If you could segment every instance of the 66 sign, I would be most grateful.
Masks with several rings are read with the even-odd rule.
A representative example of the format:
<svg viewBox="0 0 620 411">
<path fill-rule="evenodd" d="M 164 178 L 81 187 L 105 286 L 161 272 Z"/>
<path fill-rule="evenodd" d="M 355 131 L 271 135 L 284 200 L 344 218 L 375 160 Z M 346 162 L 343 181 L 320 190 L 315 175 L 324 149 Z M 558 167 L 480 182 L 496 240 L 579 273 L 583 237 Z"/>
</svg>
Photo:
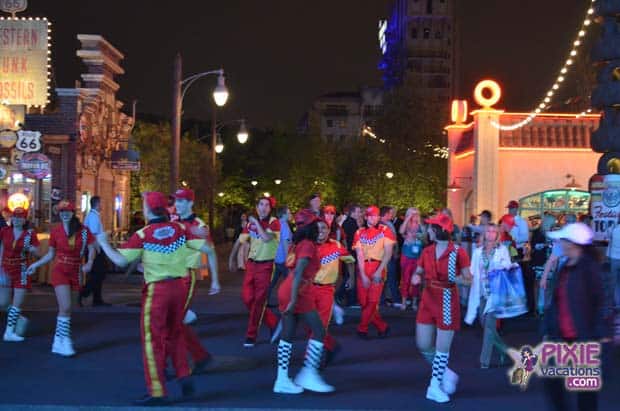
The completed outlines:
<svg viewBox="0 0 620 411">
<path fill-rule="evenodd" d="M 41 150 L 41 133 L 37 131 L 29 131 L 21 130 L 17 132 L 18 138 L 16 144 L 16 148 L 21 151 L 26 152 L 37 152 Z"/>
</svg>

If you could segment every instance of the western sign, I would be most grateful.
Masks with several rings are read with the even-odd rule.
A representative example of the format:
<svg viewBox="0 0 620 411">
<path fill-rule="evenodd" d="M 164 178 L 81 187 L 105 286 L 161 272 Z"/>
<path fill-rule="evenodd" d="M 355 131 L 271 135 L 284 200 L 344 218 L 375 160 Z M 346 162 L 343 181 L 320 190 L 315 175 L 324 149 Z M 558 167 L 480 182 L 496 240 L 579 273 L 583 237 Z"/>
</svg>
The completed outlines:
<svg viewBox="0 0 620 411">
<path fill-rule="evenodd" d="M 45 106 L 48 99 L 48 52 L 49 48 L 48 33 L 49 25 L 47 19 L 8 18 L 0 17 L 0 101 L 13 105 L 40 106 Z"/>
</svg>

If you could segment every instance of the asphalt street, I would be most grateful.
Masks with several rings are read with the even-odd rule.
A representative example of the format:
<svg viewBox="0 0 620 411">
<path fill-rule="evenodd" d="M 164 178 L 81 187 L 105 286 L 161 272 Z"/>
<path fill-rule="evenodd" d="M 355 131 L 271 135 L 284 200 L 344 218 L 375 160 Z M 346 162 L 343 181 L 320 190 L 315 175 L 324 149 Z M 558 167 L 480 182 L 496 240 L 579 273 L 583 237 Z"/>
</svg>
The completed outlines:
<svg viewBox="0 0 620 411">
<path fill-rule="evenodd" d="M 324 374 L 327 381 L 336 386 L 337 392 L 326 395 L 307 393 L 296 396 L 281 396 L 271 392 L 275 376 L 276 346 L 268 344 L 269 331 L 262 328 L 258 346 L 245 350 L 242 345 L 247 317 L 239 296 L 242 273 L 223 273 L 223 293 L 208 297 L 208 284 L 201 281 L 193 308 L 200 315 L 196 327 L 203 342 L 215 358 L 207 374 L 194 377 L 198 395 L 189 401 L 180 401 L 180 389 L 174 381 L 169 383 L 170 395 L 178 401 L 166 409 L 196 409 L 397 410 L 474 410 L 531 411 L 547 409 L 541 379 L 534 377 L 525 393 L 509 385 L 507 374 L 508 368 L 479 369 L 478 362 L 482 334 L 479 327 L 464 328 L 455 338 L 449 365 L 461 375 L 459 389 L 449 404 L 439 405 L 424 399 L 431 368 L 417 352 L 414 341 L 415 313 L 382 307 L 393 332 L 388 339 L 361 341 L 354 332 L 360 310 L 348 308 L 345 325 L 332 327 L 332 331 L 344 348 Z M 55 320 L 55 304 L 51 287 L 37 286 L 29 296 L 24 312 L 31 320 L 28 338 L 24 343 L 0 343 L 0 409 L 12 410 L 131 409 L 131 402 L 145 393 L 139 332 L 139 307 L 141 287 L 138 281 L 125 282 L 117 275 L 106 284 L 105 297 L 113 306 L 76 308 L 73 318 L 74 345 L 79 354 L 72 358 L 62 358 L 50 353 Z M 513 347 L 538 343 L 537 320 L 532 317 L 507 320 L 504 332 L 506 341 Z M 617 410 L 620 396 L 620 351 L 617 346 L 611 355 L 616 375 L 605 375 L 600 410 Z M 293 354 L 292 376 L 301 365 L 304 347 L 303 331 L 299 331 Z"/>
</svg>

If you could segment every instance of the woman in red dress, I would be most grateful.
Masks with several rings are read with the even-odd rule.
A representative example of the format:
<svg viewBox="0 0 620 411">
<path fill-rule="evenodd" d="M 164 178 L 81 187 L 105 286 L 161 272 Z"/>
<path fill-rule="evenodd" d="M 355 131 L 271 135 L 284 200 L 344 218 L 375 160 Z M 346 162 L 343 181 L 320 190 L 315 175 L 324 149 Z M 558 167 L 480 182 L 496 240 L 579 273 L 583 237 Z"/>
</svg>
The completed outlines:
<svg viewBox="0 0 620 411">
<path fill-rule="evenodd" d="M 27 211 L 23 208 L 14 208 L 11 217 L 11 226 L 5 227 L 0 230 L 0 251 L 1 259 L 0 278 L 5 278 L 6 283 L 0 285 L 0 307 L 8 307 L 7 314 L 7 326 L 2 340 L 9 342 L 20 342 L 24 340 L 23 336 L 18 334 L 16 327 L 20 321 L 25 321 L 20 309 L 25 297 L 26 291 L 31 289 L 31 278 L 25 274 L 29 255 L 38 255 L 39 242 L 35 230 L 29 227 L 27 219 Z M 9 305 L 11 300 L 11 291 L 13 291 L 12 305 Z"/>
<path fill-rule="evenodd" d="M 313 281 L 320 268 L 320 261 L 318 255 L 316 242 L 318 237 L 318 217 L 309 210 L 301 210 L 294 216 L 297 229 L 293 237 L 293 244 L 287 258 L 287 264 L 292 270 L 281 285 L 278 291 L 279 307 L 282 314 L 283 328 L 278 348 L 278 366 L 277 377 L 273 389 L 275 393 L 292 394 L 299 394 L 305 389 L 317 392 L 332 392 L 334 388 L 326 383 L 318 373 L 324 349 L 325 329 L 316 308 L 315 302 Z M 298 320 L 302 320 L 308 325 L 312 332 L 312 336 L 308 343 L 303 367 L 293 382 L 289 377 L 288 369 L 292 352 L 292 343 Z"/>
<path fill-rule="evenodd" d="M 439 214 L 427 220 L 429 239 L 433 244 L 425 248 L 420 257 L 416 271 L 411 280 L 413 285 L 419 285 L 424 275 L 425 285 L 417 315 L 416 336 L 416 343 L 423 356 L 432 366 L 432 377 L 426 393 L 426 398 L 441 403 L 450 401 L 449 395 L 455 392 L 459 376 L 447 367 L 450 350 L 455 331 L 459 329 L 461 320 L 459 297 L 456 285 L 461 276 L 467 280 L 471 280 L 469 257 L 464 249 L 452 243 L 453 222 L 447 214 Z"/>
<path fill-rule="evenodd" d="M 83 226 L 75 214 L 75 208 L 69 201 L 61 201 L 58 206 L 59 215 L 62 223 L 52 228 L 49 241 L 49 249 L 47 254 L 29 267 L 27 271 L 28 275 L 33 274 L 37 268 L 54 260 L 51 278 L 51 282 L 54 287 L 58 305 L 58 312 L 56 330 L 51 352 L 63 356 L 71 356 L 75 354 L 71 337 L 71 311 L 72 291 L 79 292 L 84 283 L 84 274 L 90 272 L 95 256 L 94 243 L 95 239 L 87 227 Z M 85 257 L 88 261 L 83 264 Z"/>
</svg>

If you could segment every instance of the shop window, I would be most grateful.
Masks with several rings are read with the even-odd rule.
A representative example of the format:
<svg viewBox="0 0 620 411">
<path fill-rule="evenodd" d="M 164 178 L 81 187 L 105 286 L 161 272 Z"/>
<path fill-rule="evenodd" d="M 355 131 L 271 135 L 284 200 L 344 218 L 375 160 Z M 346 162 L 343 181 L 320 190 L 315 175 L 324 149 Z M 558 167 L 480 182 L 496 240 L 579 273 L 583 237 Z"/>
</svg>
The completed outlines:
<svg viewBox="0 0 620 411">
<path fill-rule="evenodd" d="M 435 39 L 441 39 L 442 37 L 442 33 L 439 31 L 438 30 L 435 34 Z"/>
<path fill-rule="evenodd" d="M 417 27 L 416 29 L 415 27 L 411 29 L 411 38 L 416 39 L 418 36 L 418 32 Z"/>
<path fill-rule="evenodd" d="M 429 39 L 430 37 L 431 30 L 427 28 L 425 29 L 424 30 L 423 38 L 425 39 Z"/>
<path fill-rule="evenodd" d="M 331 119 L 327 119 L 326 122 L 326 124 L 328 128 L 332 128 L 334 125 L 334 121 Z"/>
<path fill-rule="evenodd" d="M 433 0 L 427 0 L 427 4 L 426 8 L 427 14 L 432 14 L 433 12 Z"/>
</svg>

